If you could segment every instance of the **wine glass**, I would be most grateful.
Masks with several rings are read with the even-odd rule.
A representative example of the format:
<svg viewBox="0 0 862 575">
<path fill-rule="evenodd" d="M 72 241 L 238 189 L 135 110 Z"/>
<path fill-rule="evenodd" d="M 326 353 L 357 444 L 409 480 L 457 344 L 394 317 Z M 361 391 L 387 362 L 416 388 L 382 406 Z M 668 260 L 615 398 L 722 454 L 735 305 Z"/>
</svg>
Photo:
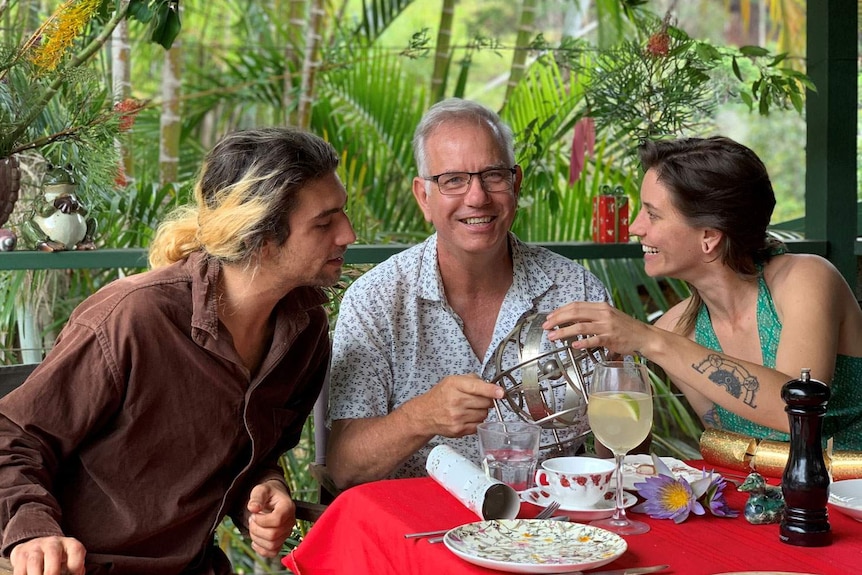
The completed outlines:
<svg viewBox="0 0 862 575">
<path fill-rule="evenodd" d="M 619 534 L 628 535 L 644 533 L 650 530 L 648 523 L 627 519 L 623 503 L 623 487 L 622 466 L 626 453 L 646 439 L 652 426 L 653 410 L 649 373 L 645 365 L 628 360 L 596 363 L 589 389 L 588 420 L 595 438 L 613 452 L 616 466 L 615 475 L 616 482 L 615 509 L 612 517 L 591 522 L 591 524 Z"/>
</svg>

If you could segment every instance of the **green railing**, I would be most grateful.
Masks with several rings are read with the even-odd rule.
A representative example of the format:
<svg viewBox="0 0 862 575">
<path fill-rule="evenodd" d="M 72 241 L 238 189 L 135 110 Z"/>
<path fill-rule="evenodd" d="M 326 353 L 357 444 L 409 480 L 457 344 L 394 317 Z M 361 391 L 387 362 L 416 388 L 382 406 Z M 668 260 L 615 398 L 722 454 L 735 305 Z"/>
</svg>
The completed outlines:
<svg viewBox="0 0 862 575">
<path fill-rule="evenodd" d="M 0 270 L 125 268 L 138 269 L 147 268 L 147 250 L 142 248 L 134 249 L 103 249 L 88 251 L 65 251 L 49 253 L 36 251 L 23 251 L 0 252 Z M 571 259 L 580 260 L 601 259 L 640 258 L 642 254 L 640 245 L 636 243 L 616 244 L 603 244 L 588 242 L 565 242 L 563 243 L 543 243 L 539 244 Z M 410 246 L 402 245 L 352 245 L 347 252 L 345 258 L 347 264 L 375 264 Z M 798 253 L 809 253 L 827 256 L 827 242 L 823 240 L 787 240 L 789 250 Z M 862 244 L 857 239 L 857 250 L 862 250 Z"/>
</svg>

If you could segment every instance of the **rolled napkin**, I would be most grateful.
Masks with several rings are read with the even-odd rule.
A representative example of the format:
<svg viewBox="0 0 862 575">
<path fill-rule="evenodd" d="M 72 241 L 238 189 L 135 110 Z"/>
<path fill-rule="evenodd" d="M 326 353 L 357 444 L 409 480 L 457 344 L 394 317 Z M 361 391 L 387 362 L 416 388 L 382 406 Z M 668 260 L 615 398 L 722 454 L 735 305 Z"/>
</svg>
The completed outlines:
<svg viewBox="0 0 862 575">
<path fill-rule="evenodd" d="M 515 519 L 520 508 L 519 496 L 513 488 L 498 480 L 489 478 L 481 468 L 447 445 L 438 445 L 431 450 L 426 463 L 426 468 L 430 476 L 468 508 L 484 520 L 503 519 Z"/>
<path fill-rule="evenodd" d="M 700 441 L 700 450 L 704 461 L 720 466 L 744 472 L 756 471 L 762 475 L 770 477 L 781 477 L 789 457 L 789 442 L 762 440 L 731 432 L 707 428 L 702 435 Z M 834 481 L 856 478 L 862 478 L 862 451 L 834 451 L 830 453 L 827 449 L 824 453 L 824 460 Z"/>
</svg>

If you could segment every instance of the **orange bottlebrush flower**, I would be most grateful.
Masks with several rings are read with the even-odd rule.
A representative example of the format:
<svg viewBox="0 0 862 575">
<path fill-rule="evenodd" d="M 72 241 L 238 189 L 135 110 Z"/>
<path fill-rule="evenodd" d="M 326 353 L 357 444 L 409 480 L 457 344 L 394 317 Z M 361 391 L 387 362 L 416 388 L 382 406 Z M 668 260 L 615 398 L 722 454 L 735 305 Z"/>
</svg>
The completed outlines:
<svg viewBox="0 0 862 575">
<path fill-rule="evenodd" d="M 647 53 L 653 56 L 660 57 L 668 56 L 670 45 L 670 40 L 669 35 L 665 32 L 658 32 L 649 38 L 646 49 Z"/>
<path fill-rule="evenodd" d="M 647 54 L 657 57 L 664 57 L 668 55 L 670 50 L 670 37 L 667 31 L 670 24 L 671 16 L 670 10 L 665 15 L 660 30 L 651 36 L 648 41 L 646 49 Z"/>
<path fill-rule="evenodd" d="M 47 71 L 55 70 L 63 56 L 68 50 L 86 25 L 99 9 L 102 0 L 68 0 L 60 5 L 48 21 L 33 36 L 41 35 L 40 44 L 34 50 L 30 57 L 35 66 Z"/>
<path fill-rule="evenodd" d="M 132 98 L 127 98 L 114 104 L 114 111 L 120 115 L 119 126 L 119 130 L 122 132 L 128 131 L 133 127 L 136 115 L 142 110 L 146 102 Z"/>
<path fill-rule="evenodd" d="M 121 161 L 118 166 L 117 172 L 114 181 L 115 185 L 119 188 L 124 188 L 128 185 L 128 181 L 123 164 Z"/>
</svg>

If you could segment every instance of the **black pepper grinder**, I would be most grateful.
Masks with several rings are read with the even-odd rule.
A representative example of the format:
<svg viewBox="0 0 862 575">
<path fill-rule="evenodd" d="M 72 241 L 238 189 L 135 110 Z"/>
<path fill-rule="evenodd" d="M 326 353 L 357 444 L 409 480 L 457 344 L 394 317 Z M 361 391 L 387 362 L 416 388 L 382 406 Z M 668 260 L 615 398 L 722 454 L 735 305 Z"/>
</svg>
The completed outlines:
<svg viewBox="0 0 862 575">
<path fill-rule="evenodd" d="M 782 490 L 785 501 L 784 516 L 780 524 L 780 541 L 793 545 L 813 547 L 831 545 L 831 529 L 828 519 L 827 502 L 830 479 L 823 455 L 822 444 L 822 422 L 830 395 L 830 388 L 822 382 L 810 378 L 810 369 L 803 368 L 799 379 L 787 382 L 782 389 L 782 397 L 785 402 L 790 424 L 790 447 L 789 456 L 782 478 Z"/>
</svg>

